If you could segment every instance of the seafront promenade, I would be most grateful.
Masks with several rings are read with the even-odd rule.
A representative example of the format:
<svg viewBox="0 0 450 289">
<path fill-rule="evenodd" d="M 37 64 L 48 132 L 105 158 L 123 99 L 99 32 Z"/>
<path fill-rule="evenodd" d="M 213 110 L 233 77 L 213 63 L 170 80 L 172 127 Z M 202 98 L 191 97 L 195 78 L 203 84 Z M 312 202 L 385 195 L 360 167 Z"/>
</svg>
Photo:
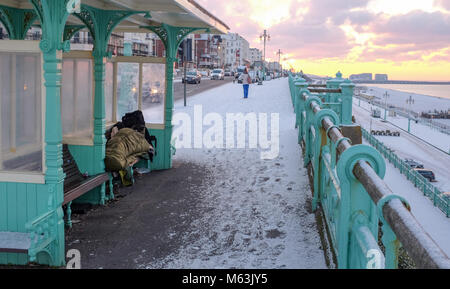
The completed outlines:
<svg viewBox="0 0 450 289">
<path fill-rule="evenodd" d="M 297 138 L 287 78 L 265 82 L 263 86 L 251 85 L 249 100 L 242 99 L 242 85 L 229 83 L 189 98 L 187 107 L 183 107 L 183 101 L 176 101 L 174 107 L 174 119 L 179 113 L 194 117 L 194 107 L 202 106 L 203 116 L 214 113 L 225 118 L 227 113 L 263 113 L 279 115 L 279 130 L 280 148 L 279 155 L 271 160 L 261 160 L 261 148 L 249 149 L 247 137 L 246 149 L 193 148 L 178 148 L 174 160 L 174 167 L 171 171 L 153 172 L 138 179 L 135 186 L 121 191 L 117 201 L 83 215 L 73 216 L 81 222 L 74 225 L 67 237 L 67 247 L 82 251 L 84 268 L 289 268 L 326 268 L 325 257 L 311 203 L 312 197 L 306 170 L 302 165 L 301 149 L 297 144 Z"/>
</svg>

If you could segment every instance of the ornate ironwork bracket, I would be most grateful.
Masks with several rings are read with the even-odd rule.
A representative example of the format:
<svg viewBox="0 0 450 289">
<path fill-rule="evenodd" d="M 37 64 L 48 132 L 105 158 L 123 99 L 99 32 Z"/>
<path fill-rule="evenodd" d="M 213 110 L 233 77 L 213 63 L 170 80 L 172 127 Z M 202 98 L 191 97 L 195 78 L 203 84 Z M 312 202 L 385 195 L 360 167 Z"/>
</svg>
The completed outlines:
<svg viewBox="0 0 450 289">
<path fill-rule="evenodd" d="M 91 33 L 94 40 L 94 54 L 101 56 L 107 56 L 107 46 L 111 33 L 120 22 L 133 15 L 140 14 L 145 14 L 146 17 L 150 16 L 148 11 L 115 10 L 103 10 L 86 5 L 82 5 L 80 13 L 73 14 L 80 19 L 84 23 Z"/>
<path fill-rule="evenodd" d="M 195 31 L 202 30 L 209 30 L 208 28 L 188 27 L 177 27 L 166 24 L 162 24 L 161 26 L 144 26 L 140 27 L 150 30 L 156 34 L 157 34 L 163 43 L 166 49 L 168 58 L 176 62 L 176 55 L 178 47 L 186 36 L 187 36 Z"/>
<path fill-rule="evenodd" d="M 71 38 L 78 32 L 86 27 L 87 26 L 81 25 L 66 25 L 64 30 L 64 34 L 63 41 L 70 41 Z"/>
<path fill-rule="evenodd" d="M 34 10 L 28 9 L 19 9 L 0 5 L 0 20 L 4 25 L 9 35 L 10 39 L 18 40 L 22 40 L 26 38 L 27 31 L 29 30 L 31 26 L 38 16 Z"/>
</svg>

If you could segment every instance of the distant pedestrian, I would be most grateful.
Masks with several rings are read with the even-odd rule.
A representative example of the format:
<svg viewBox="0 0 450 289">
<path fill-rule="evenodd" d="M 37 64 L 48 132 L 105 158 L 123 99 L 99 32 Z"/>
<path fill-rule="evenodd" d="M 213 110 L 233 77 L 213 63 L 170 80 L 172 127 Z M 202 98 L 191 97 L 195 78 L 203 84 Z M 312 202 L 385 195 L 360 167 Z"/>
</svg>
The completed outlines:
<svg viewBox="0 0 450 289">
<path fill-rule="evenodd" d="M 244 93 L 244 98 L 247 99 L 248 97 L 249 90 L 249 86 L 252 82 L 252 78 L 250 76 L 248 72 L 248 68 L 245 68 L 244 72 L 242 73 L 240 77 L 242 81 L 243 85 Z"/>
</svg>

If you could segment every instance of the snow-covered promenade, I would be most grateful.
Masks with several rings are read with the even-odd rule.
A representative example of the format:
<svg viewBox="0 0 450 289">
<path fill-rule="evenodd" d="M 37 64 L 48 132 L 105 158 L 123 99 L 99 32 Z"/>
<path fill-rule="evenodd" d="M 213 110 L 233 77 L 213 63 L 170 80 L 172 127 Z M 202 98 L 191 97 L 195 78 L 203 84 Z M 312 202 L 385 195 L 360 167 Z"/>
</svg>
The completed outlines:
<svg viewBox="0 0 450 289">
<path fill-rule="evenodd" d="M 208 122 L 208 115 L 219 119 L 231 113 L 240 113 L 257 116 L 260 127 L 267 130 L 274 154 L 268 154 L 267 137 L 259 139 L 257 148 L 251 148 L 252 141 L 244 141 L 246 148 L 195 148 L 206 144 L 193 139 L 192 148 L 177 148 L 172 170 L 152 172 L 139 178 L 134 186 L 121 189 L 117 196 L 118 200 L 74 218 L 81 222 L 72 228 L 66 239 L 67 247 L 78 249 L 83 255 L 83 268 L 241 268 L 245 269 L 284 268 L 327 268 L 315 216 L 311 210 L 312 195 L 297 140 L 297 132 L 294 126 L 295 117 L 290 98 L 287 78 L 265 82 L 263 86 L 251 85 L 249 99 L 243 99 L 242 85 L 229 83 L 188 98 L 188 107 L 183 107 L 183 101 L 175 103 L 174 119 L 192 118 L 192 135 L 198 135 L 198 115 L 194 115 L 201 108 L 205 123 L 200 123 L 200 134 L 207 136 L 211 126 Z M 279 127 L 279 137 L 270 138 L 274 129 Z M 244 136 L 245 132 L 236 130 L 232 137 Z M 180 126 L 174 125 L 174 136 Z M 224 134 L 223 145 L 229 140 Z M 269 116 L 265 125 L 264 115 Z M 183 139 L 177 139 L 178 147 Z"/>
<path fill-rule="evenodd" d="M 311 212 L 310 205 L 311 193 L 308 183 L 306 170 L 302 166 L 300 149 L 297 143 L 297 133 L 294 127 L 295 116 L 293 112 L 286 78 L 265 82 L 264 86 L 251 85 L 249 99 L 242 99 L 242 85 L 228 84 L 188 99 L 188 107 L 183 107 L 183 102 L 175 102 L 175 115 L 180 112 L 194 116 L 194 106 L 202 105 L 203 115 L 216 112 L 224 117 L 228 113 L 278 113 L 280 118 L 280 149 L 279 156 L 272 160 L 261 160 L 260 149 L 178 149 L 174 162 L 191 162 L 207 168 L 209 177 L 208 185 L 204 184 L 196 188 L 201 208 L 206 209 L 195 222 L 189 233 L 184 236 L 185 242 L 176 252 L 162 260 L 141 265 L 150 268 L 325 268 L 324 254 L 322 250 L 314 216 Z"/>
</svg>

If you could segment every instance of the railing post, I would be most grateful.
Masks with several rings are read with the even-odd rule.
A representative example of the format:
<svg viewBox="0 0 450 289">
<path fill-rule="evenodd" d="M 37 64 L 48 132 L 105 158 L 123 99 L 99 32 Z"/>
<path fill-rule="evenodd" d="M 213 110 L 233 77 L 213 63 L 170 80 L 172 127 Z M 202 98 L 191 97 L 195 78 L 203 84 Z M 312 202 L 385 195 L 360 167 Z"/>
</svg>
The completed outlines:
<svg viewBox="0 0 450 289">
<path fill-rule="evenodd" d="M 352 100 L 354 92 L 354 89 L 355 85 L 348 80 L 347 80 L 339 86 L 342 90 L 342 104 L 341 119 L 342 125 L 351 125 L 353 124 L 352 119 Z"/>
<path fill-rule="evenodd" d="M 327 88 L 332 89 L 338 89 L 340 88 L 340 84 L 345 80 L 342 78 L 342 74 L 340 71 L 336 74 L 336 78 L 331 79 L 327 81 Z M 326 101 L 332 103 L 337 102 L 336 96 L 340 94 L 332 93 L 327 93 L 326 96 Z"/>
<path fill-rule="evenodd" d="M 383 215 L 383 210 L 384 205 L 393 199 L 400 199 L 405 205 L 409 209 L 410 207 L 404 198 L 394 195 L 387 195 L 378 201 L 377 206 L 378 215 L 380 220 L 382 224 L 382 242 L 385 248 L 385 260 L 386 264 L 385 265 L 386 269 L 398 269 L 399 254 L 399 250 L 401 245 L 395 234 L 389 225 L 386 221 Z"/>
<path fill-rule="evenodd" d="M 314 112 L 312 111 L 311 104 L 312 102 L 316 102 L 320 105 L 322 105 L 322 101 L 316 96 L 310 96 L 304 103 L 304 108 L 306 113 L 306 117 L 304 130 L 305 142 L 305 148 L 304 165 L 306 168 L 311 161 L 313 157 L 314 140 L 312 137 L 312 130 L 314 122 Z M 315 132 L 316 135 L 321 132 L 315 131 Z"/>
<path fill-rule="evenodd" d="M 355 145 L 344 151 L 341 155 L 336 168 L 340 183 L 341 194 L 339 218 L 337 226 L 337 234 L 338 268 L 351 268 L 349 256 L 355 255 L 360 248 L 350 245 L 350 238 L 353 233 L 351 229 L 351 219 L 354 214 L 361 213 L 368 217 L 368 221 L 367 226 L 376 240 L 378 239 L 378 220 L 377 209 L 371 198 L 367 193 L 362 185 L 356 178 L 353 173 L 353 169 L 358 161 L 362 160 L 368 162 L 377 174 L 383 179 L 386 168 L 384 160 L 380 154 L 372 147 L 364 145 Z M 367 256 L 361 256 L 360 259 L 365 258 Z"/>
<path fill-rule="evenodd" d="M 295 126 L 296 128 L 300 128 L 299 131 L 301 131 L 302 130 L 303 118 L 302 119 L 304 108 L 303 103 L 304 103 L 302 95 L 304 92 L 308 92 L 307 88 L 308 84 L 303 78 L 299 78 L 294 84 L 295 89 L 294 98 L 294 109 L 296 116 L 296 122 Z"/>
<path fill-rule="evenodd" d="M 339 125 L 339 118 L 337 114 L 332 110 L 328 109 L 324 109 L 314 115 L 314 120 L 312 124 L 314 128 L 316 133 L 314 142 L 313 155 L 314 179 L 314 184 L 313 188 L 314 193 L 313 197 L 312 206 L 313 211 L 315 211 L 320 197 L 319 193 L 321 189 L 319 185 L 325 177 L 325 172 L 322 172 L 320 168 L 320 164 L 322 156 L 322 147 L 328 143 L 327 138 L 326 132 L 322 126 L 322 122 L 327 116 L 334 124 Z"/>
</svg>

